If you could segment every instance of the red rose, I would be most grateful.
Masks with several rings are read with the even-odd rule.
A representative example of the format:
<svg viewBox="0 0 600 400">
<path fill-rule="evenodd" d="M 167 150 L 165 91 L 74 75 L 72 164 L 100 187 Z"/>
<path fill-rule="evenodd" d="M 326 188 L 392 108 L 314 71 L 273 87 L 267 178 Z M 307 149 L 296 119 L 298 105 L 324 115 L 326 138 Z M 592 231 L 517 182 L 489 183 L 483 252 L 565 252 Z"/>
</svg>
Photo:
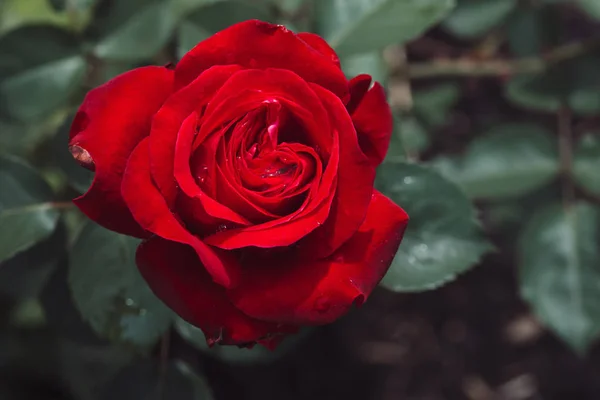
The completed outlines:
<svg viewBox="0 0 600 400">
<path fill-rule="evenodd" d="M 95 170 L 95 179 L 87 193 L 73 201 L 87 216 L 110 230 L 145 239 L 138 249 L 136 263 L 155 294 L 183 318 L 204 330 L 209 343 L 248 345 L 258 342 L 272 347 L 284 334 L 296 331 L 299 326 L 330 323 L 348 311 L 353 304 L 361 305 L 384 275 L 400 243 L 408 218 L 404 211 L 373 188 L 375 170 L 386 154 L 392 129 L 392 116 L 382 87 L 365 74 L 348 81 L 341 70 L 337 55 L 320 37 L 309 33 L 295 34 L 283 27 L 258 21 L 248 21 L 233 26 L 196 45 L 174 68 L 144 67 L 123 74 L 89 92 L 74 121 L 70 135 L 70 150 L 82 165 Z"/>
</svg>

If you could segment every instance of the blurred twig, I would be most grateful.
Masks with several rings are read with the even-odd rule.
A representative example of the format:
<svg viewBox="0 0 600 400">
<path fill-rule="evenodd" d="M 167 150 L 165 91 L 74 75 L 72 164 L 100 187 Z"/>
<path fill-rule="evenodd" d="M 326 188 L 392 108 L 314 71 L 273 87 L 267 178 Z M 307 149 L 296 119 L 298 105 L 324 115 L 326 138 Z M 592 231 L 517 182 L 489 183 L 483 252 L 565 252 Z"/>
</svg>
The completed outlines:
<svg viewBox="0 0 600 400">
<path fill-rule="evenodd" d="M 468 77 L 481 76 L 508 76 L 522 74 L 541 72 L 553 65 L 582 55 L 594 50 L 600 48 L 600 37 L 595 37 L 584 41 L 571 43 L 557 47 L 540 56 L 534 56 L 511 60 L 503 59 L 481 60 L 469 58 L 463 58 L 452 60 L 436 60 L 428 62 L 411 63 L 408 67 L 408 72 L 411 79 L 418 79 L 448 76 L 463 76 Z"/>
<path fill-rule="evenodd" d="M 564 104 L 559 110 L 557 114 L 558 136 L 559 143 L 560 165 L 562 177 L 561 186 L 563 203 L 565 208 L 568 208 L 573 203 L 575 196 L 575 190 L 572 173 L 573 167 L 573 146 L 572 129 L 571 125 L 572 121 L 572 115 L 570 109 Z"/>
</svg>

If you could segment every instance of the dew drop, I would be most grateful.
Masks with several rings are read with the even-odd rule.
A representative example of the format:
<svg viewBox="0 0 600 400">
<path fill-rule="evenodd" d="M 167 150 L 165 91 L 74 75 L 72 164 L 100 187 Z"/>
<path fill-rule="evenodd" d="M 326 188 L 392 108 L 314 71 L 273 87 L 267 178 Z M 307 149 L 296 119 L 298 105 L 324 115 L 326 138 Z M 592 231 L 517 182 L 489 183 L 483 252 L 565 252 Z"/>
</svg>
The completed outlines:
<svg viewBox="0 0 600 400">
<path fill-rule="evenodd" d="M 196 176 L 197 180 L 201 183 L 203 183 L 205 182 L 208 175 L 208 167 L 204 165 L 198 168 L 198 172 Z"/>
<path fill-rule="evenodd" d="M 131 307 L 135 306 L 135 303 L 133 299 L 129 298 L 128 297 L 125 301 L 125 305 L 129 307 Z"/>
</svg>

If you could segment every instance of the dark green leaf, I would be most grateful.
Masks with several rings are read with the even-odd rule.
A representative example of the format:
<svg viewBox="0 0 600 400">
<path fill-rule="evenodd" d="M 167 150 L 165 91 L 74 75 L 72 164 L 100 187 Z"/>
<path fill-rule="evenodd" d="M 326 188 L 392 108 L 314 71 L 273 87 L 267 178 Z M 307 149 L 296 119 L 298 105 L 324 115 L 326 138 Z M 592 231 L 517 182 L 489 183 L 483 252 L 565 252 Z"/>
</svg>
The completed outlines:
<svg viewBox="0 0 600 400">
<path fill-rule="evenodd" d="M 536 212 L 525 228 L 520 238 L 520 280 L 522 297 L 532 306 L 537 316 L 578 352 L 583 353 L 600 333 L 600 270 L 597 263 L 600 258 L 600 209 L 585 203 L 579 203 L 567 209 L 558 204 L 549 206 Z"/>
<path fill-rule="evenodd" d="M 70 97 L 80 88 L 86 69 L 86 63 L 80 52 L 79 43 L 75 37 L 60 29 L 48 26 L 29 26 L 15 30 L 0 38 L 0 114 L 21 121 L 29 121 L 45 117 L 65 104 Z"/>
<path fill-rule="evenodd" d="M 389 196 L 407 212 L 411 218 L 406 233 L 390 269 L 382 281 L 384 286 L 396 291 L 421 291 L 435 288 L 451 280 L 477 263 L 483 254 L 491 249 L 490 244 L 483 238 L 481 229 L 475 217 L 475 211 L 471 203 L 456 185 L 446 180 L 431 170 L 417 165 L 402 163 L 390 163 L 381 166 L 378 173 L 377 185 L 382 192 Z"/>
<path fill-rule="evenodd" d="M 113 1 L 100 11 L 98 18 L 89 33 L 98 38 L 93 51 L 97 56 L 103 59 L 126 61 L 133 60 L 142 60 L 154 56 L 167 44 L 176 25 L 177 17 L 172 4 L 165 0 L 130 0 L 126 1 Z"/>
<path fill-rule="evenodd" d="M 576 3 L 591 17 L 600 20 L 600 3 L 596 0 L 576 0 Z"/>
<path fill-rule="evenodd" d="M 164 371 L 159 364 L 148 361 L 142 361 L 125 368 L 106 386 L 99 397 L 100 400 L 130 400 L 134 399 L 155 400 L 169 399 L 178 400 L 212 400 L 212 394 L 207 382 L 201 377 L 195 374 L 188 365 L 180 361 L 170 362 Z"/>
<path fill-rule="evenodd" d="M 443 175 L 459 184 L 470 197 L 490 199 L 513 197 L 520 196 L 535 190 L 541 187 L 557 176 L 559 165 L 557 147 L 551 133 L 536 125 L 526 124 L 507 124 L 493 128 L 484 135 L 475 139 L 470 145 L 463 157 L 457 160 L 447 159 L 439 159 L 433 164 Z"/>
<path fill-rule="evenodd" d="M 476 38 L 484 34 L 504 21 L 509 14 L 516 6 L 517 0 L 464 0 L 458 1 L 458 5 L 450 15 L 444 20 L 443 25 L 446 29 L 455 35 L 462 38 Z"/>
<path fill-rule="evenodd" d="M 67 238 L 65 227 L 60 224 L 51 236 L 35 245 L 27 251 L 20 253 L 8 260 L 2 263 L 0 267 L 0 295 L 4 295 L 13 299 L 17 299 L 21 300 L 29 298 L 34 298 L 39 295 L 57 266 L 64 258 L 66 252 Z"/>
<path fill-rule="evenodd" d="M 45 181 L 29 166 L 15 158 L 0 155 L 0 262 L 5 261 L 18 253 L 27 249 L 49 237 L 55 229 L 59 216 L 56 203 L 52 203 L 53 197 L 52 191 Z"/>
<path fill-rule="evenodd" d="M 454 7 L 454 0 L 349 0 L 342 1 L 331 0 L 320 0 L 315 2 L 316 14 L 317 32 L 322 35 L 339 54 L 346 55 L 367 52 L 380 49 L 391 44 L 396 44 L 408 41 L 421 34 L 444 17 Z"/>
<path fill-rule="evenodd" d="M 274 22 L 266 8 L 240 1 L 220 1 L 200 7 L 191 14 L 180 24 L 178 32 L 178 51 L 180 58 L 198 43 L 215 33 L 236 23 L 251 19 L 257 19 L 270 22 Z"/>
<path fill-rule="evenodd" d="M 186 341 L 197 349 L 202 351 L 214 357 L 233 364 L 249 364 L 268 363 L 273 362 L 282 358 L 286 355 L 313 331 L 309 328 L 305 328 L 297 334 L 286 337 L 281 344 L 279 344 L 275 350 L 271 351 L 260 345 L 256 345 L 251 349 L 232 346 L 218 346 L 209 347 L 206 342 L 206 338 L 200 329 L 188 323 L 180 318 L 176 318 L 175 329 Z"/>
<path fill-rule="evenodd" d="M 600 196 L 600 134 L 587 134 L 579 142 L 575 151 L 574 162 L 574 177 L 578 184 L 593 194 Z"/>
<path fill-rule="evenodd" d="M 428 124 L 433 127 L 438 127 L 448 122 L 448 115 L 451 109 L 459 99 L 460 95 L 460 87 L 455 83 L 444 83 L 426 89 L 415 91 L 413 95 L 413 102 L 414 112 Z"/>
<path fill-rule="evenodd" d="M 580 57 L 553 67 L 541 74 L 524 75 L 513 78 L 506 87 L 506 95 L 510 101 L 522 107 L 534 110 L 548 112 L 557 112 L 563 105 L 568 105 L 575 113 L 583 115 L 593 115 L 600 111 L 600 77 L 597 73 L 597 67 L 600 63 L 600 56 L 593 54 L 584 57 Z"/>
<path fill-rule="evenodd" d="M 111 340 L 127 342 L 142 346 L 152 345 L 170 326 L 172 319 L 172 313 L 151 291 L 137 269 L 134 258 L 135 250 L 139 240 L 114 233 L 91 223 L 84 227 L 72 249 L 69 273 L 69 282 L 77 308 L 98 334 Z"/>
<path fill-rule="evenodd" d="M 350 79 L 361 74 L 367 74 L 371 75 L 374 81 L 384 84 L 387 80 L 388 71 L 383 59 L 381 52 L 372 52 L 368 53 L 360 54 L 342 58 L 341 61 L 342 68 L 346 75 Z"/>
<path fill-rule="evenodd" d="M 399 136 L 404 152 L 412 155 L 417 154 L 427 149 L 430 144 L 430 139 L 427 131 L 415 116 L 411 115 L 402 115 L 399 119 L 396 125 L 396 130 L 395 134 Z"/>
</svg>

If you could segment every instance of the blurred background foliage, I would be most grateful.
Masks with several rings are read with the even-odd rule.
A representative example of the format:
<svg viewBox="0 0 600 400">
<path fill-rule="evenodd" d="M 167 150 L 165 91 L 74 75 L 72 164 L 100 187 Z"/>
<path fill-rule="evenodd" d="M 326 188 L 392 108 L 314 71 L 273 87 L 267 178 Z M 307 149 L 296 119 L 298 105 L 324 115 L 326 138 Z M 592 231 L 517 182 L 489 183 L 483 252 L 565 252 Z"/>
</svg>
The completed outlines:
<svg viewBox="0 0 600 400">
<path fill-rule="evenodd" d="M 600 0 L 0 0 L 0 398 L 113 399 L 209 399 L 247 392 L 252 369 L 266 373 L 274 366 L 297 374 L 324 360 L 327 350 L 307 364 L 294 364 L 294 355 L 319 339 L 332 348 L 331 332 L 345 331 L 343 339 L 353 342 L 344 352 L 368 352 L 367 358 L 394 359 L 399 340 L 396 331 L 377 320 L 372 329 L 382 329 L 388 347 L 368 347 L 369 342 L 346 339 L 378 309 L 401 301 L 390 320 L 413 311 L 409 303 L 423 294 L 409 294 L 436 289 L 478 264 L 486 273 L 469 273 L 428 301 L 436 311 L 445 294 L 487 285 L 500 275 L 498 293 L 513 300 L 515 310 L 494 310 L 486 292 L 470 299 L 482 305 L 484 314 L 509 315 L 522 325 L 521 335 L 557 337 L 583 358 L 600 333 Z M 338 52 L 348 77 L 367 72 L 386 86 L 395 119 L 395 130 L 388 156 L 378 173 L 377 187 L 407 210 L 412 219 L 403 243 L 374 302 L 330 328 L 312 329 L 286 341 L 275 353 L 264 349 L 208 348 L 200 331 L 174 316 L 149 290 L 132 262 L 136 240 L 117 235 L 86 221 L 69 201 L 86 190 L 94 176 L 74 163 L 67 149 L 68 131 L 75 111 L 86 92 L 125 71 L 142 65 L 174 63 L 199 41 L 234 23 L 253 18 L 283 24 L 295 31 L 315 31 L 324 37 Z M 489 387 L 470 375 L 447 384 L 425 383 L 441 397 L 417 397 L 418 377 L 392 389 L 376 389 L 372 398 L 385 398 L 384 393 L 418 399 L 530 399 L 599 398 L 600 390 L 572 397 L 585 382 L 571 382 L 566 392 L 540 394 L 550 383 L 541 383 L 526 395 L 514 398 L 519 388 Z M 321 376 L 322 381 L 285 381 L 288 392 L 255 387 L 245 398 L 341 397 L 339 388 L 323 390 L 330 378 Z M 486 331 L 487 318 L 475 317 L 475 331 Z M 359 391 L 344 393 L 345 398 L 370 398 Z M 276 387 L 266 374 L 260 380 L 265 386 Z M 421 310 L 420 318 L 432 321 L 436 318 Z M 223 377 L 208 383 L 204 375 Z M 463 315 L 476 305 L 463 304 Z M 342 370 L 348 366 L 324 363 Z M 416 349 L 427 341 L 420 336 Z M 410 329 L 419 330 L 419 318 Z M 489 348 L 474 347 L 486 355 Z M 444 353 L 435 360 L 445 364 Z M 383 306 L 377 296 L 387 296 Z"/>
</svg>

